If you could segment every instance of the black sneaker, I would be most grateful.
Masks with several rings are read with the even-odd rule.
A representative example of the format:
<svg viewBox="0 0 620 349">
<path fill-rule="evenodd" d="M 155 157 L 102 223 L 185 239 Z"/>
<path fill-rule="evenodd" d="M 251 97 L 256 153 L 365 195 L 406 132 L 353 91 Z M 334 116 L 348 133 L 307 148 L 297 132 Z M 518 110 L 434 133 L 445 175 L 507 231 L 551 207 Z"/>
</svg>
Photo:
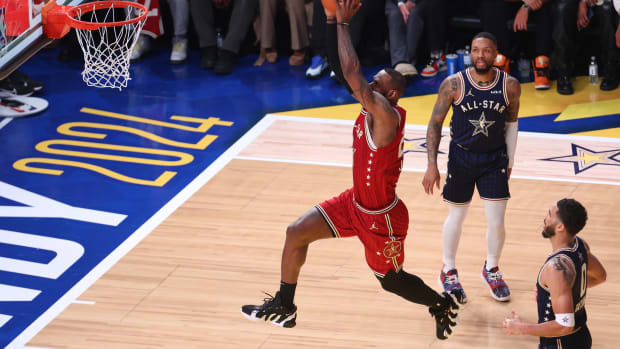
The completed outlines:
<svg viewBox="0 0 620 349">
<path fill-rule="evenodd" d="M 16 72 L 13 72 L 11 75 L 7 76 L 4 80 L 0 81 L 0 90 L 4 90 L 12 94 L 22 96 L 30 96 L 35 91 L 33 87 L 24 80 L 16 76 Z"/>
<path fill-rule="evenodd" d="M 618 65 L 614 63 L 610 63 L 607 67 L 604 75 L 600 85 L 600 90 L 607 91 L 614 90 L 619 86 L 620 82 L 620 73 L 618 70 Z"/>
<path fill-rule="evenodd" d="M 219 75 L 227 75 L 231 74 L 236 63 L 237 58 L 237 54 L 231 51 L 226 50 L 222 49 L 219 53 L 214 69 L 215 73 Z"/>
<path fill-rule="evenodd" d="M 557 80 L 557 90 L 559 94 L 566 95 L 570 95 L 574 93 L 574 92 L 571 81 L 569 76 L 565 75 L 560 75 Z"/>
<path fill-rule="evenodd" d="M 274 297 L 266 293 L 269 297 L 264 299 L 264 303 L 261 305 L 246 305 L 242 306 L 241 311 L 244 316 L 250 320 L 255 321 L 263 320 L 268 321 L 275 325 L 287 328 L 295 327 L 297 314 L 296 313 L 297 308 L 294 304 L 292 309 L 288 309 L 281 304 L 281 299 L 278 291 Z"/>
<path fill-rule="evenodd" d="M 217 50 L 216 46 L 208 46 L 210 47 L 205 47 L 201 48 L 201 59 L 200 63 L 202 68 L 207 69 L 214 69 L 215 65 L 216 65 L 217 55 Z"/>
<path fill-rule="evenodd" d="M 11 75 L 12 78 L 17 81 L 20 82 L 20 81 L 25 82 L 25 84 L 30 86 L 35 92 L 42 90 L 44 86 L 44 84 L 40 82 L 36 81 L 32 79 L 27 75 L 16 70 Z"/>
<path fill-rule="evenodd" d="M 459 307 L 452 296 L 445 292 L 441 294 L 443 298 L 441 302 L 429 308 L 429 313 L 435 318 L 436 326 L 436 335 L 438 339 L 443 340 L 447 339 L 451 335 L 456 324 L 456 320 L 458 313 Z"/>
</svg>

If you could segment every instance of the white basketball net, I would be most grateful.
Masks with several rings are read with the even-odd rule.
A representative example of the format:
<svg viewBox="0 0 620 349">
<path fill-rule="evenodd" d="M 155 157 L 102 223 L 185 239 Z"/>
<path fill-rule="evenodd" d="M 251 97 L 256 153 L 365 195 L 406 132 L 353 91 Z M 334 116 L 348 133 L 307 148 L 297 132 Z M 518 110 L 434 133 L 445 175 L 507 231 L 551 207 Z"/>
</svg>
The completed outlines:
<svg viewBox="0 0 620 349">
<path fill-rule="evenodd" d="M 141 20 L 133 23 L 110 27 L 101 26 L 96 30 L 88 30 L 75 28 L 80 46 L 84 54 L 85 61 L 82 76 L 87 85 L 102 88 L 117 88 L 121 90 L 127 86 L 127 82 L 131 79 L 129 75 L 130 56 L 144 24 L 145 20 Z M 124 8 L 111 8 L 88 12 L 78 13 L 77 19 L 94 23 L 120 22 L 137 18 L 143 14 L 143 10 L 136 7 L 128 6 Z"/>
</svg>

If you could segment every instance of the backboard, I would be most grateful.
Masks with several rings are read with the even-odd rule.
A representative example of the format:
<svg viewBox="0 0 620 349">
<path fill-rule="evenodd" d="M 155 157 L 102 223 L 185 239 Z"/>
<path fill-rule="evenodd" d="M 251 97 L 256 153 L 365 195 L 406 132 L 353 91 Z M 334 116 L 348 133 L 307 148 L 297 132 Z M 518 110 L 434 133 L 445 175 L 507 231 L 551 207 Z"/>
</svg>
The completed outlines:
<svg viewBox="0 0 620 349">
<path fill-rule="evenodd" d="M 3 79 L 37 52 L 52 41 L 44 36 L 41 21 L 41 10 L 44 4 L 50 1 L 56 1 L 58 5 L 66 5 L 75 6 L 80 4 L 85 0 L 0 0 L 0 80 Z"/>
</svg>

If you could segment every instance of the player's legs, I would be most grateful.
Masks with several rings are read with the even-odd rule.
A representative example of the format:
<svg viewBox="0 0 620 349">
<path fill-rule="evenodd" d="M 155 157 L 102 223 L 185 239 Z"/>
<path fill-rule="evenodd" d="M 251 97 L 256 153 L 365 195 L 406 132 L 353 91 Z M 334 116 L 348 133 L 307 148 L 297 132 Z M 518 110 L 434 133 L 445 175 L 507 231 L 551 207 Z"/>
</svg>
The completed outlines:
<svg viewBox="0 0 620 349">
<path fill-rule="evenodd" d="M 352 190 L 347 190 L 338 196 L 317 205 L 288 226 L 281 261 L 281 276 L 280 289 L 275 295 L 265 299 L 265 303 L 261 305 L 245 305 L 240 309 L 246 318 L 255 321 L 261 320 L 268 321 L 276 325 L 284 327 L 294 327 L 296 323 L 297 308 L 293 301 L 300 270 L 306 259 L 309 244 L 314 241 L 325 238 L 355 235 L 350 225 L 350 208 L 352 200 Z"/>
<path fill-rule="evenodd" d="M 486 237 L 487 245 L 487 253 L 486 268 L 489 270 L 499 265 L 499 260 L 505 240 L 505 227 L 504 220 L 507 204 L 507 200 L 494 201 L 488 200 L 484 200 L 484 206 L 487 223 L 487 233 Z"/>
<path fill-rule="evenodd" d="M 495 300 L 502 301 L 508 301 L 510 298 L 510 292 L 508 287 L 503 279 L 503 275 L 499 270 L 498 264 L 505 239 L 505 232 L 504 219 L 507 201 L 510 197 L 507 173 L 508 160 L 505 151 L 500 151 L 493 155 L 489 165 L 478 179 L 476 183 L 480 196 L 484 199 L 485 213 L 487 221 L 487 260 L 482 270 L 481 276 L 489 288 L 490 293 Z"/>
<path fill-rule="evenodd" d="M 455 320 L 459 308 L 449 295 L 441 295 L 429 287 L 417 276 L 406 272 L 401 268 L 404 261 L 404 244 L 407 233 L 409 220 L 408 211 L 404 203 L 398 200 L 394 206 L 388 210 L 371 211 L 364 209 L 364 211 L 358 210 L 352 212 L 352 222 L 365 249 L 366 261 L 375 274 L 383 289 L 400 296 L 411 302 L 428 306 L 431 314 L 436 319 L 436 334 L 439 339 L 446 339 L 452 332 L 452 328 L 456 325 Z"/>
<path fill-rule="evenodd" d="M 470 156 L 469 152 L 462 149 L 455 145 L 451 144 L 450 149 L 448 167 L 448 172 L 446 176 L 446 183 L 443 189 L 443 200 L 449 203 L 449 214 L 444 223 L 442 231 L 443 265 L 439 277 L 439 281 L 445 291 L 455 296 L 458 302 L 462 304 L 467 303 L 467 297 L 459 281 L 455 261 L 463 225 L 473 193 L 475 184 L 475 174 L 473 170 L 467 162 Z"/>
<path fill-rule="evenodd" d="M 444 223 L 442 233 L 443 260 L 444 266 L 444 270 L 446 271 L 457 268 L 455 260 L 462 231 L 462 226 L 467 214 L 469 207 L 469 203 L 460 205 L 452 204 L 449 205 L 449 214 Z"/>
<path fill-rule="evenodd" d="M 332 231 L 322 215 L 315 206 L 293 223 L 288 226 L 286 233 L 286 238 L 283 250 L 281 264 L 281 278 L 284 283 L 293 284 L 297 282 L 301 267 L 305 262 L 309 244 L 314 241 L 333 237 Z"/>
</svg>

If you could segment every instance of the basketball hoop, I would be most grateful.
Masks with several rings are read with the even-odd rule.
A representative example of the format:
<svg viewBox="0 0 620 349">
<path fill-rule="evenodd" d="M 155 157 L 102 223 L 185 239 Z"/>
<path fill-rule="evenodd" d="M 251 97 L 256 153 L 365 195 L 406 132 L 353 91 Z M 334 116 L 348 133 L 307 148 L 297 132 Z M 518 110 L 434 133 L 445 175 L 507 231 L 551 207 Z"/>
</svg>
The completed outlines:
<svg viewBox="0 0 620 349">
<path fill-rule="evenodd" d="M 73 7 L 56 5 L 56 1 L 52 0 L 42 9 L 44 32 L 48 38 L 60 38 L 66 34 L 71 27 L 75 29 L 79 43 L 84 55 L 84 69 L 81 76 L 88 86 L 116 88 L 120 90 L 126 87 L 130 78 L 129 73 L 130 57 L 146 19 L 148 11 L 142 4 L 126 1 L 99 1 L 87 3 Z"/>
</svg>

